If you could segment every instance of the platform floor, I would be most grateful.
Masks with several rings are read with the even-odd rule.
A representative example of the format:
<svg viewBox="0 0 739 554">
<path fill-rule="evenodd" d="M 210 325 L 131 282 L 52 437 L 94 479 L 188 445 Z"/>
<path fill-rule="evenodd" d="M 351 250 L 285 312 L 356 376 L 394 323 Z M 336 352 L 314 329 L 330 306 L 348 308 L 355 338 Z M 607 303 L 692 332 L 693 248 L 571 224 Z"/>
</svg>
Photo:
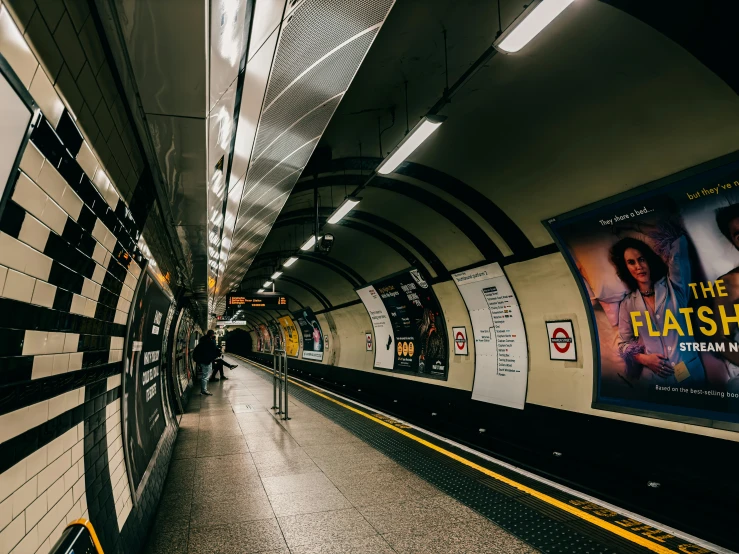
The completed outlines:
<svg viewBox="0 0 739 554">
<path fill-rule="evenodd" d="M 644 525 L 632 534 L 625 525 L 587 521 L 597 507 L 576 499 L 568 502 L 571 510 L 556 507 L 569 501 L 559 491 L 540 489 L 561 499 L 549 503 L 506 483 L 505 468 L 493 467 L 495 480 L 478 472 L 485 462 L 388 419 L 303 383 L 291 386 L 290 421 L 279 421 L 272 412 L 272 378 L 265 370 L 242 359 L 229 358 L 240 367 L 227 372 L 228 380 L 209 384 L 213 397 L 193 396 L 181 425 L 158 514 L 145 550 L 148 554 L 281 553 L 426 553 L 637 552 L 679 552 L 678 542 L 686 542 Z M 624 521 L 623 515 L 607 514 Z M 615 533 L 620 527 L 626 534 Z"/>
</svg>

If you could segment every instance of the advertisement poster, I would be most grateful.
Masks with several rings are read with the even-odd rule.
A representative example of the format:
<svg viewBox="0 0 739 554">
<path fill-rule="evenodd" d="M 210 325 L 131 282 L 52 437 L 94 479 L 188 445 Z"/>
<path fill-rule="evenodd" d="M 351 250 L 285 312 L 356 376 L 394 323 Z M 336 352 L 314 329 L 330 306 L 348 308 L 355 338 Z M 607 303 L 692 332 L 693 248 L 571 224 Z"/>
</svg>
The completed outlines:
<svg viewBox="0 0 739 554">
<path fill-rule="evenodd" d="M 280 326 L 275 322 L 270 322 L 268 326 L 268 330 L 273 340 L 273 350 L 282 350 L 284 346 Z"/>
<path fill-rule="evenodd" d="M 294 313 L 295 320 L 300 328 L 303 340 L 303 347 L 302 358 L 310 360 L 319 361 L 323 361 L 323 334 L 319 324 L 313 312 L 310 308 L 306 308 Z"/>
<path fill-rule="evenodd" d="M 282 329 L 282 333 L 284 337 L 286 355 L 292 357 L 297 357 L 299 349 L 299 343 L 298 332 L 291 317 L 285 316 L 278 319 L 278 320 Z"/>
<path fill-rule="evenodd" d="M 570 217 L 555 218 L 547 223 L 574 267 L 594 320 L 597 352 L 596 403 L 734 422 L 739 421 L 739 246 L 739 163 L 728 164 Z"/>
<path fill-rule="evenodd" d="M 371 286 L 357 290 L 370 316 L 374 328 L 377 345 L 375 349 L 375 368 L 446 379 L 448 368 L 448 343 L 443 314 L 432 288 L 425 280 L 418 270 L 412 269 L 378 281 Z"/>
<path fill-rule="evenodd" d="M 165 418 L 163 412 L 163 381 L 160 375 L 160 364 L 165 318 L 171 304 L 169 299 L 149 275 L 144 273 L 139 289 L 131 308 L 133 311 L 129 328 L 125 366 L 124 397 L 125 410 L 124 415 L 125 445 L 127 452 L 134 489 L 138 488 L 165 428 Z"/>
<path fill-rule="evenodd" d="M 472 399 L 523 410 L 526 398 L 528 363 L 528 350 L 523 317 L 509 281 L 499 264 L 493 263 L 481 267 L 453 274 L 453 278 L 466 304 L 471 319 L 475 348 L 475 374 L 472 395 Z"/>
<path fill-rule="evenodd" d="M 259 332 L 259 351 L 265 353 L 272 353 L 272 337 L 268 328 L 265 324 L 260 324 L 258 334 Z"/>
<path fill-rule="evenodd" d="M 369 286 L 356 291 L 363 303 L 369 315 L 374 331 L 378 346 L 375 351 L 374 367 L 384 369 L 393 369 L 395 358 L 395 339 L 393 329 L 388 312 L 379 294 L 374 286 Z"/>
</svg>

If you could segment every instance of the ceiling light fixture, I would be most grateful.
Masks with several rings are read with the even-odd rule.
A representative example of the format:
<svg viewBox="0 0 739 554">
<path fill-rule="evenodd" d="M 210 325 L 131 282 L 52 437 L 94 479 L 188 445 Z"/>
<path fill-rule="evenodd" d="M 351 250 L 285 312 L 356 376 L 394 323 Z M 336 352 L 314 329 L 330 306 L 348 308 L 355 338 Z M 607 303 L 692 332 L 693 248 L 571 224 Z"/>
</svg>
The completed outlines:
<svg viewBox="0 0 739 554">
<path fill-rule="evenodd" d="M 327 221 L 328 224 L 336 224 L 354 208 L 361 200 L 361 198 L 349 196 L 347 196 L 343 202 L 330 216 Z"/>
<path fill-rule="evenodd" d="M 312 249 L 316 241 L 315 236 L 316 235 L 312 235 L 300 248 L 300 250 L 305 251 Z"/>
<path fill-rule="evenodd" d="M 262 288 L 261 288 L 256 292 L 259 294 L 264 293 L 264 289 Z"/>
<path fill-rule="evenodd" d="M 271 275 L 271 279 L 273 280 L 276 279 L 282 275 L 282 272 L 280 271 L 276 271 Z"/>
<path fill-rule="evenodd" d="M 289 258 L 283 263 L 284 268 L 285 267 L 289 267 L 295 263 L 298 259 L 297 257 L 293 256 Z"/>
<path fill-rule="evenodd" d="M 391 173 L 427 139 L 447 118 L 443 116 L 433 115 L 427 115 L 415 126 L 386 158 L 381 163 L 376 172 L 384 175 Z"/>
<path fill-rule="evenodd" d="M 263 284 L 263 288 L 265 288 L 265 289 L 271 286 L 272 286 L 272 281 L 267 281 Z"/>
<path fill-rule="evenodd" d="M 514 53 L 519 51 L 525 46 L 575 0 L 533 0 L 529 6 L 497 40 L 494 44 L 495 48 L 504 53 Z"/>
</svg>

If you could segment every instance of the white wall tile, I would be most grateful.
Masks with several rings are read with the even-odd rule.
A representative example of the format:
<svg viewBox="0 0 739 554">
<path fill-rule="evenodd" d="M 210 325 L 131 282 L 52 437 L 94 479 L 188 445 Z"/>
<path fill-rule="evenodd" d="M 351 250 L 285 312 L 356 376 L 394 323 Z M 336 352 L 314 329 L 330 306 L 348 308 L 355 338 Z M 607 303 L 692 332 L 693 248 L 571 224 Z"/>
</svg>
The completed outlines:
<svg viewBox="0 0 739 554">
<path fill-rule="evenodd" d="M 47 242 L 49 234 L 49 228 L 44 225 L 37 219 L 30 214 L 26 214 L 18 238 L 21 241 L 41 252 L 43 252 Z"/>
<path fill-rule="evenodd" d="M 27 460 L 23 459 L 0 475 L 0 501 L 3 501 L 11 495 L 16 490 L 27 481 Z M 0 442 L 3 442 L 16 435 L 11 435 L 6 438 L 3 438 Z M 0 433 L 3 433 L 2 425 L 0 425 Z M 0 423 L 4 424 L 0 418 Z"/>
<path fill-rule="evenodd" d="M 32 298 L 31 303 L 49 308 L 52 308 L 54 303 L 57 287 L 37 279 Z"/>
<path fill-rule="evenodd" d="M 107 235 L 104 242 L 104 246 L 111 252 L 113 252 L 115 248 L 117 242 L 117 238 L 115 236 L 112 232 L 108 231 Z M 114 204 L 113 207 L 115 206 Z"/>
<path fill-rule="evenodd" d="M 68 217 L 66 213 L 52 200 L 48 198 L 43 210 L 43 212 L 39 217 L 40 220 L 61 236 L 64 230 Z"/>
<path fill-rule="evenodd" d="M 2 552 L 9 552 L 22 540 L 25 535 L 25 516 L 22 514 L 13 520 L 0 534 L 0 545 L 2 545 Z"/>
<path fill-rule="evenodd" d="M 39 545 L 38 533 L 36 528 L 32 528 L 25 536 L 20 542 L 11 552 L 11 554 L 28 554 L 35 553 Z"/>
<path fill-rule="evenodd" d="M 82 315 L 84 311 L 86 305 L 87 299 L 80 295 L 74 293 L 70 309 L 70 312 L 76 314 Z"/>
<path fill-rule="evenodd" d="M 7 498 L 7 499 L 0 503 L 0 532 L 12 521 L 12 502 L 11 498 Z"/>
<path fill-rule="evenodd" d="M 27 478 L 29 479 L 44 469 L 48 464 L 48 450 L 47 445 L 44 445 L 26 458 L 27 474 Z"/>
<path fill-rule="evenodd" d="M 59 202 L 60 205 L 73 220 L 77 221 L 82 208 L 83 202 L 75 192 L 67 185 Z"/>
<path fill-rule="evenodd" d="M 82 368 L 82 363 L 83 353 L 79 352 L 70 354 L 69 367 L 69 371 L 74 371 L 78 370 Z"/>
<path fill-rule="evenodd" d="M 124 298 L 128 301 L 132 301 L 133 295 L 133 290 L 129 287 L 125 285 L 121 288 L 121 291 L 120 296 Z"/>
<path fill-rule="evenodd" d="M 100 219 L 97 219 L 91 233 L 94 238 L 99 242 L 104 244 L 105 239 L 108 233 L 108 229 L 107 228 Z"/>
<path fill-rule="evenodd" d="M 36 355 L 33 360 L 32 373 L 32 379 L 38 379 L 51 376 L 53 372 L 54 355 Z M 26 338 L 28 335 L 29 331 L 26 331 Z"/>
<path fill-rule="evenodd" d="M 55 90 L 45 72 L 43 70 L 35 72 L 29 91 L 43 113 L 55 129 L 64 110 L 64 105 Z"/>
<path fill-rule="evenodd" d="M 64 477 L 62 476 L 49 486 L 46 492 L 48 503 L 53 506 L 61 499 L 65 492 Z"/>
<path fill-rule="evenodd" d="M 84 494 L 85 490 L 85 485 L 84 474 L 78 480 L 73 487 L 73 499 L 76 503 L 83 494 Z"/>
<path fill-rule="evenodd" d="M 124 337 L 111 337 L 111 349 L 122 349 L 123 347 L 124 341 Z M 111 378 L 108 379 L 108 380 L 109 384 Z M 120 379 L 120 376 L 117 377 Z"/>
<path fill-rule="evenodd" d="M 0 264 L 12 269 L 23 272 L 25 268 L 30 247 L 7 234 L 0 231 Z"/>
<path fill-rule="evenodd" d="M 47 455 L 48 459 L 47 466 L 60 457 L 65 451 L 64 446 L 64 442 L 62 437 L 57 437 L 47 444 Z"/>
<path fill-rule="evenodd" d="M 54 354 L 61 353 L 65 352 L 64 348 L 65 342 L 65 333 L 59 332 L 50 332 L 49 331 L 44 354 Z"/>
<path fill-rule="evenodd" d="M 48 336 L 48 332 L 31 330 L 26 330 L 24 336 L 24 342 L 22 351 L 22 355 L 32 355 L 45 354 Z"/>
<path fill-rule="evenodd" d="M 43 212 L 48 197 L 26 174 L 21 173 L 16 183 L 12 198 L 13 200 L 27 211 L 40 218 Z"/>
<path fill-rule="evenodd" d="M 117 388 L 121 385 L 121 374 L 117 374 L 107 378 L 107 391 Z M 118 402 L 113 402 L 115 403 L 109 404 L 115 406 Z"/>
<path fill-rule="evenodd" d="M 39 493 L 46 490 L 55 482 L 64 475 L 64 474 L 71 466 L 71 451 L 67 451 L 58 458 L 50 463 L 45 469 L 38 474 L 38 489 Z"/>
<path fill-rule="evenodd" d="M 7 267 L 0 265 L 0 296 L 2 296 L 6 278 L 7 276 Z"/>
<path fill-rule="evenodd" d="M 69 372 L 69 354 L 54 354 L 54 361 L 52 373 L 53 375 L 57 375 Z"/>
<path fill-rule="evenodd" d="M 4 297 L 25 302 L 30 303 L 32 297 L 36 279 L 29 276 L 9 268 L 7 275 L 3 292 Z"/>
<path fill-rule="evenodd" d="M 114 317 L 114 323 L 119 324 L 127 324 L 127 314 L 123 312 L 117 310 Z"/>
<path fill-rule="evenodd" d="M 104 247 L 101 243 L 97 242 L 92 256 L 93 260 L 97 262 L 97 263 L 106 267 L 105 260 L 107 252 Z"/>
<path fill-rule="evenodd" d="M 6 7 L 0 6 L 0 52 L 6 59 L 17 75 L 25 87 L 29 88 L 39 64 L 25 41 L 21 32 L 16 25 Z"/>
<path fill-rule="evenodd" d="M 79 334 L 71 333 L 67 333 L 65 339 L 63 352 L 70 352 L 68 353 L 76 352 L 79 344 Z"/>
<path fill-rule="evenodd" d="M 43 401 L 29 406 L 24 417 L 24 426 L 26 430 L 36 427 L 44 423 L 49 419 L 48 414 L 49 413 L 48 406 L 48 401 Z"/>
<path fill-rule="evenodd" d="M 27 174 L 34 182 L 37 178 L 45 161 L 45 159 L 33 142 L 28 141 L 26 145 L 23 156 L 20 163 L 21 170 Z"/>
<path fill-rule="evenodd" d="M 87 299 L 85 309 L 83 313 L 86 317 L 94 318 L 97 307 L 97 303 L 93 300 Z"/>
<path fill-rule="evenodd" d="M 58 203 L 61 199 L 65 190 L 68 185 L 64 179 L 53 165 L 49 163 L 48 164 L 44 164 L 35 183 L 53 199 Z"/>
<path fill-rule="evenodd" d="M 33 528 L 48 511 L 48 505 L 47 494 L 44 492 L 26 509 L 26 529 L 29 530 Z"/>
<path fill-rule="evenodd" d="M 52 259 L 49 257 L 34 250 L 29 247 L 28 258 L 25 265 L 24 272 L 27 274 L 42 280 L 47 281 L 50 274 L 52 263 Z"/>
<path fill-rule="evenodd" d="M 13 518 L 18 517 L 26 508 L 29 505 L 37 498 L 38 491 L 37 490 L 37 477 L 33 477 L 12 494 L 11 499 L 13 506 Z"/>
<path fill-rule="evenodd" d="M 118 362 L 122 360 L 122 350 L 110 350 L 109 355 L 109 362 L 107 363 L 113 363 Z"/>
<path fill-rule="evenodd" d="M 97 301 L 100 291 L 100 287 L 101 286 L 86 278 L 85 277 L 82 288 L 81 294 L 87 298 Z"/>
<path fill-rule="evenodd" d="M 92 278 L 93 281 L 99 284 L 102 284 L 105 277 L 107 273 L 106 268 L 101 265 L 96 265 Z"/>
<path fill-rule="evenodd" d="M 77 161 L 87 176 L 94 182 L 94 179 L 99 167 L 99 163 L 88 144 L 87 141 L 84 141 L 76 158 Z"/>
</svg>

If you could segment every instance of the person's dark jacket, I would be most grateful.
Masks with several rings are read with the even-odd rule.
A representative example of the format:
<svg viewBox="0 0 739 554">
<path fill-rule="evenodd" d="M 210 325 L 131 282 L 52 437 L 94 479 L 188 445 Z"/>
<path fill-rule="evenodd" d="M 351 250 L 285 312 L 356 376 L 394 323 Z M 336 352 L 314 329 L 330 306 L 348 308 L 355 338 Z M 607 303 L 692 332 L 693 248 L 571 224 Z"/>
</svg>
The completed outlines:
<svg viewBox="0 0 739 554">
<path fill-rule="evenodd" d="M 214 340 L 210 338 L 206 335 L 201 338 L 196 348 L 195 361 L 199 363 L 209 364 L 222 355 Z"/>
</svg>

